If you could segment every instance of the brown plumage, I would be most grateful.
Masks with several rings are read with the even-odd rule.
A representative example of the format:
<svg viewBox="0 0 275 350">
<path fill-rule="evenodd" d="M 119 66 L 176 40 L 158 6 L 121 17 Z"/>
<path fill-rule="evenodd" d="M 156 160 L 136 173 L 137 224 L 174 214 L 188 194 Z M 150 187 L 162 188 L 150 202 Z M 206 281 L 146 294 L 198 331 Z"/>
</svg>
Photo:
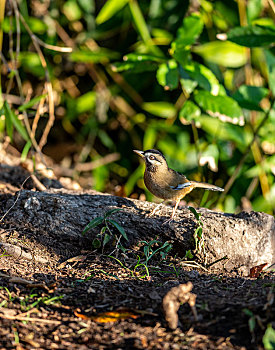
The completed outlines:
<svg viewBox="0 0 275 350">
<path fill-rule="evenodd" d="M 214 191 L 223 191 L 223 189 L 211 184 L 193 181 L 189 181 L 185 176 L 168 167 L 165 157 L 160 151 L 151 149 L 144 151 L 133 150 L 136 153 L 144 159 L 146 166 L 144 177 L 145 184 L 149 191 L 157 197 L 166 200 L 175 200 L 176 202 L 171 218 L 168 221 L 172 220 L 174 216 L 180 200 L 195 188 L 202 188 Z M 151 214 L 152 216 L 158 208 L 158 205 Z"/>
</svg>

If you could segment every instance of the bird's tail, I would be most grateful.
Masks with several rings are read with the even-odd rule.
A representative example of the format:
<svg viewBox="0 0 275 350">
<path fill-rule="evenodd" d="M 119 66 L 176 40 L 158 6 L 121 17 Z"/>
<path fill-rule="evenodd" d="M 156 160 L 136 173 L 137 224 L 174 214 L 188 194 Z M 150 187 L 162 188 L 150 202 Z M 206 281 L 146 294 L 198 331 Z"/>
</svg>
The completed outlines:
<svg viewBox="0 0 275 350">
<path fill-rule="evenodd" d="M 203 188 L 208 190 L 217 191 L 224 191 L 224 189 L 214 185 L 206 183 L 193 181 L 190 181 L 193 186 L 194 184 L 194 188 Z"/>
</svg>

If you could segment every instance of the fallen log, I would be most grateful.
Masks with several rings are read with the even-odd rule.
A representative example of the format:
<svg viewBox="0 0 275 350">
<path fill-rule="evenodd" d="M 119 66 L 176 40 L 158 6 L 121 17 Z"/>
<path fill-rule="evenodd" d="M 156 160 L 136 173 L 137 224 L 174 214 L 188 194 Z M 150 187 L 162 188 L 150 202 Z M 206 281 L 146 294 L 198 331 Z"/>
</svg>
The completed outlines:
<svg viewBox="0 0 275 350">
<path fill-rule="evenodd" d="M 37 191 L 21 190 L 14 195 L 8 194 L 0 194 L 1 218 L 2 229 L 6 234 L 2 236 L 2 242 L 14 244 L 7 233 L 15 230 L 23 235 L 25 241 L 29 242 L 29 248 L 35 256 L 40 256 L 40 260 L 54 258 L 58 260 L 63 260 L 80 253 L 83 248 L 87 249 L 92 246 L 91 242 L 100 231 L 101 226 L 93 228 L 86 235 L 82 234 L 84 228 L 93 219 L 102 215 L 108 210 L 118 208 L 123 209 L 114 213 L 112 217 L 126 232 L 129 242 L 122 238 L 123 245 L 130 247 L 142 240 L 148 241 L 157 237 L 163 242 L 170 241 L 179 256 L 184 256 L 187 250 L 194 251 L 194 235 L 198 222 L 193 213 L 187 208 L 177 210 L 175 220 L 168 224 L 162 224 L 172 212 L 172 208 L 163 205 L 155 216 L 150 218 L 145 216 L 155 207 L 154 203 L 119 197 L 93 191 L 79 192 L 62 189 L 53 189 L 39 192 Z M 275 222 L 273 217 L 267 214 L 258 212 L 242 212 L 236 215 L 211 211 L 200 207 L 197 211 L 201 216 L 203 237 L 200 243 L 201 250 L 199 256 L 209 265 L 221 259 L 217 265 L 231 271 L 237 268 L 246 272 L 252 267 L 263 263 L 272 264 L 275 260 Z M 226 256 L 228 260 L 226 264 L 223 263 Z"/>
</svg>

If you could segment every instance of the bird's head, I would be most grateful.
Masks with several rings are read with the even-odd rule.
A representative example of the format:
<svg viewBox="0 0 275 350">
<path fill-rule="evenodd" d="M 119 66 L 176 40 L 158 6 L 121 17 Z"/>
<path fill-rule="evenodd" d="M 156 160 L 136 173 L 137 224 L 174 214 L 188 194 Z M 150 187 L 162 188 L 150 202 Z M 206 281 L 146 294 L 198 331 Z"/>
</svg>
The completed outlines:
<svg viewBox="0 0 275 350">
<path fill-rule="evenodd" d="M 151 149 L 144 151 L 134 150 L 135 154 L 136 153 L 144 159 L 146 165 L 146 169 L 153 172 L 158 171 L 163 169 L 167 169 L 167 164 L 166 160 L 164 156 L 160 151 L 152 149 Z"/>
</svg>

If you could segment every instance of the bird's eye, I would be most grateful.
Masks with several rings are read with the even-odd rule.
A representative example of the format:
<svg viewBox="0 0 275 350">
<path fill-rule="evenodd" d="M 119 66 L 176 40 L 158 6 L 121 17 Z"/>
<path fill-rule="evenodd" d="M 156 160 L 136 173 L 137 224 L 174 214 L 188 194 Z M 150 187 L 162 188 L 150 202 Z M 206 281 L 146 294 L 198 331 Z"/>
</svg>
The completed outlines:
<svg viewBox="0 0 275 350">
<path fill-rule="evenodd" d="M 149 157 L 150 160 L 154 160 L 156 158 L 152 155 L 150 156 Z"/>
</svg>

